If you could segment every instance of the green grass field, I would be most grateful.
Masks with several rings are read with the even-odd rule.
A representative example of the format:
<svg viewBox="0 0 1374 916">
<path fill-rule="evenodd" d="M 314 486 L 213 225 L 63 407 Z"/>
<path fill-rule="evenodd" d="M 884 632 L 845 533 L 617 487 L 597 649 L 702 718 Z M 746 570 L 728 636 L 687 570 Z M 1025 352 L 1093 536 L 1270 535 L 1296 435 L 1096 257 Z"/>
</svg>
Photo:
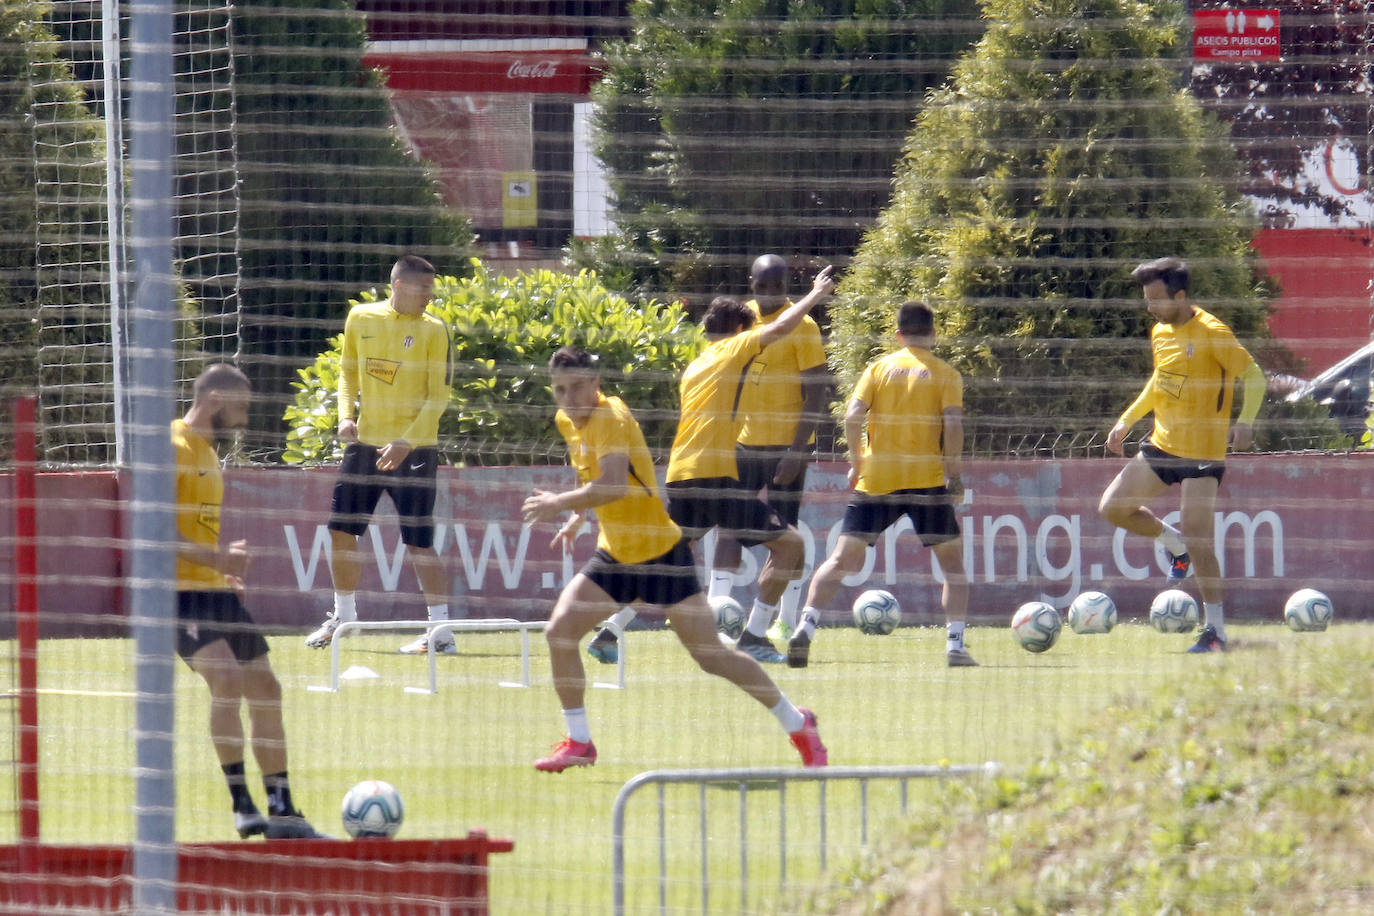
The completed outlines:
<svg viewBox="0 0 1374 916">
<path fill-rule="evenodd" d="M 786 888 L 779 894 L 778 801 L 772 792 L 749 792 L 743 817 L 738 790 L 705 790 L 711 913 L 740 908 L 740 823 L 748 833 L 748 911 L 884 912 L 883 901 L 904 896 L 934 869 L 939 899 L 950 909 L 1168 912 L 1173 890 L 1205 877 L 1164 867 L 1180 850 L 1205 848 L 1219 839 L 1194 836 L 1185 813 L 1201 804 L 1191 781 L 1205 773 L 1217 786 L 1210 811 L 1266 767 L 1324 759 L 1326 735 L 1344 745 L 1354 738 L 1313 726 L 1322 707 L 1357 724 L 1364 756 L 1309 771 L 1317 782 L 1345 779 L 1369 815 L 1370 659 L 1374 657 L 1374 625 L 1338 624 L 1325 634 L 1294 634 L 1280 626 L 1232 626 L 1233 651 L 1225 656 L 1188 657 L 1189 636 L 1165 636 L 1127 622 L 1105 637 L 1065 633 L 1054 650 L 1036 657 L 1014 645 L 1006 629 L 972 628 L 968 639 L 981 668 L 945 668 L 942 629 L 905 628 L 880 639 L 846 629 L 822 630 L 808 670 L 770 669 L 794 702 L 816 709 L 833 764 L 876 765 L 1000 762 L 1004 774 L 995 780 L 911 786 L 908 817 L 900 817 L 895 787 L 876 783 L 867 789 L 869 849 L 862 848 L 858 787 L 840 783 L 826 792 L 827 873 L 819 871 L 819 793 L 813 785 L 788 787 Z M 493 857 L 490 881 L 494 914 L 605 913 L 611 908 L 611 804 L 623 783 L 649 769 L 800 765 L 768 712 L 725 683 L 698 673 L 667 631 L 631 633 L 627 690 L 589 690 L 588 706 L 600 760 L 594 768 L 546 776 L 529 765 L 563 734 L 541 638 L 533 639 L 532 688 L 499 687 L 521 673 L 517 634 L 460 635 L 460 655 L 441 659 L 437 695 L 403 692 L 426 683 L 425 660 L 393 654 L 407 634 L 363 635 L 346 641 L 341 666 L 368 666 L 379 678 L 345 682 L 337 695 L 306 690 L 328 680 L 328 655 L 304 648 L 298 636 L 273 638 L 273 662 L 283 680 L 296 800 L 321 829 L 340 833 L 338 802 L 353 782 L 376 777 L 396 784 L 407 806 L 403 837 L 462 836 L 472 828 L 515 839 L 515 853 Z M 40 648 L 43 838 L 56 843 L 127 842 L 132 830 L 132 644 L 121 640 L 48 640 Z M 185 841 L 232 840 L 225 790 L 207 738 L 205 689 L 188 670 L 177 668 L 178 837 Z M 670 911 L 701 912 L 698 791 L 674 789 L 665 795 Z M 629 806 L 628 912 L 657 911 L 658 798 L 643 792 Z M 1292 811 L 1267 845 L 1229 854 L 1224 872 L 1277 876 L 1304 845 L 1301 812 Z M 1227 880 L 1211 888 L 1207 909 L 1242 912 L 1251 884 Z M 1133 879 L 1156 906 L 1117 906 Z M 1338 798 L 1315 809 L 1337 831 Z M 588 674 L 610 681 L 615 669 L 589 662 Z M 1374 874 L 1367 850 L 1362 875 Z"/>
</svg>

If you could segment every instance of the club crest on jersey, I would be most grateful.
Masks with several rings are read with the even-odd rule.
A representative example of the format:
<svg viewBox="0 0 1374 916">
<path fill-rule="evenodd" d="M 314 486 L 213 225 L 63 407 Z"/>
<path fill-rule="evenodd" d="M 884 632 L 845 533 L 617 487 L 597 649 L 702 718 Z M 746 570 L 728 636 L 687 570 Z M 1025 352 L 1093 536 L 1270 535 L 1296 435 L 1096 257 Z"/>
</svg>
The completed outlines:
<svg viewBox="0 0 1374 916">
<path fill-rule="evenodd" d="M 1190 360 L 1195 354 L 1195 347 L 1193 343 L 1189 343 L 1186 348 L 1186 355 Z"/>
<path fill-rule="evenodd" d="M 414 342 L 414 337 L 409 335 L 404 338 L 403 343 L 403 349 L 410 349 Z"/>
</svg>

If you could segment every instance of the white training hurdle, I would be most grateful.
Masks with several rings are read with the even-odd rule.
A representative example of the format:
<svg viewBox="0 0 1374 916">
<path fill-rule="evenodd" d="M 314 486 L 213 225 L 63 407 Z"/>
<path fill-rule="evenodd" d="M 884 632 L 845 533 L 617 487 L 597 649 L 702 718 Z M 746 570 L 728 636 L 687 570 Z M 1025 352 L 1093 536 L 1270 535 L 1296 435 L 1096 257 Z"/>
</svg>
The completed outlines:
<svg viewBox="0 0 1374 916">
<path fill-rule="evenodd" d="M 521 674 L 519 682 L 501 681 L 498 686 L 517 688 L 530 686 L 530 630 L 543 630 L 546 621 L 522 621 L 511 618 L 481 618 L 440 621 L 423 620 L 347 621 L 340 624 L 336 630 L 330 646 L 330 676 L 328 685 L 309 685 L 307 690 L 319 692 L 338 692 L 340 679 L 340 649 L 343 638 L 354 631 L 377 630 L 424 630 L 431 634 L 442 630 L 454 634 L 464 632 L 494 632 L 519 631 L 521 639 Z M 434 640 L 430 639 L 428 650 L 428 688 L 409 686 L 404 688 L 407 693 L 437 694 L 437 668 Z"/>
<path fill-rule="evenodd" d="M 499 633 L 520 630 L 520 681 L 498 681 L 500 687 L 530 687 L 530 630 L 543 631 L 546 620 L 517 620 L 513 617 L 479 617 L 454 620 L 349 620 L 339 624 L 329 645 L 329 684 L 311 684 L 305 688 L 320 693 L 339 693 L 339 646 L 345 636 L 357 630 L 423 630 L 432 633 L 442 630 L 452 633 Z M 592 681 L 592 686 L 616 690 L 625 690 L 625 633 L 617 632 L 619 640 L 615 682 Z M 429 687 L 405 687 L 406 693 L 434 694 L 439 692 L 439 672 L 432 638 L 429 642 Z"/>
</svg>

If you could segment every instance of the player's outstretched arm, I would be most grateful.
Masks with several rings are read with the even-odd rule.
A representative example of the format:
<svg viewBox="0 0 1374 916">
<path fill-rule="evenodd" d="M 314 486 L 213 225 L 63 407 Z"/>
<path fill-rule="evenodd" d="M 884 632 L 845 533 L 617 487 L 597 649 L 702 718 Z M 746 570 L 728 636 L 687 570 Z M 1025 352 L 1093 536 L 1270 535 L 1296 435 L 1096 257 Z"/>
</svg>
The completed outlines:
<svg viewBox="0 0 1374 916">
<path fill-rule="evenodd" d="M 835 283 L 833 276 L 834 268 L 831 264 L 817 274 L 810 292 L 799 301 L 791 305 L 765 326 L 760 333 L 760 345 L 765 346 L 785 336 L 798 326 L 811 308 L 827 296 L 834 289 Z"/>
<path fill-rule="evenodd" d="M 523 520 L 528 523 L 553 520 L 566 511 L 580 512 L 613 502 L 625 496 L 628 489 L 629 454 L 606 455 L 600 459 L 600 473 L 597 478 L 573 490 L 562 493 L 553 493 L 537 490 L 523 502 L 521 512 Z"/>
</svg>

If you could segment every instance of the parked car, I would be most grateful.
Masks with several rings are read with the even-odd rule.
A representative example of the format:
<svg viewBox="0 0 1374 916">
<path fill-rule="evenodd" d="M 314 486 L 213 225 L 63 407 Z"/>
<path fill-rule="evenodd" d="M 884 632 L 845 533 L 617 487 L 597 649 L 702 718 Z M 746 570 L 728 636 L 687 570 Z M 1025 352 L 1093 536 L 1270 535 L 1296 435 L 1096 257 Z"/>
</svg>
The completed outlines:
<svg viewBox="0 0 1374 916">
<path fill-rule="evenodd" d="M 1371 408 L 1371 376 L 1374 372 L 1374 340 L 1308 381 L 1279 375 L 1270 379 L 1271 391 L 1284 394 L 1284 400 L 1291 403 L 1309 397 L 1326 408 L 1339 424 L 1342 432 L 1350 436 L 1358 443 L 1367 432 Z"/>
</svg>

